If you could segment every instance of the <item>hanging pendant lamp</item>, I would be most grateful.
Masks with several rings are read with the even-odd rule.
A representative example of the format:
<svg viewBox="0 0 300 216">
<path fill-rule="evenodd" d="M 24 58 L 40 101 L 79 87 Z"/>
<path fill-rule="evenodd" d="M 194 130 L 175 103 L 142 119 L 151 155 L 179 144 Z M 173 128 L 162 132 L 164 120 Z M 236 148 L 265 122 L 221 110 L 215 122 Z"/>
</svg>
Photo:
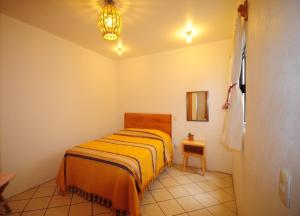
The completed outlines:
<svg viewBox="0 0 300 216">
<path fill-rule="evenodd" d="M 121 32 L 122 22 L 121 16 L 114 3 L 113 0 L 105 0 L 105 5 L 102 9 L 99 15 L 98 24 L 98 26 L 103 36 L 106 40 L 115 40 L 119 38 Z"/>
</svg>

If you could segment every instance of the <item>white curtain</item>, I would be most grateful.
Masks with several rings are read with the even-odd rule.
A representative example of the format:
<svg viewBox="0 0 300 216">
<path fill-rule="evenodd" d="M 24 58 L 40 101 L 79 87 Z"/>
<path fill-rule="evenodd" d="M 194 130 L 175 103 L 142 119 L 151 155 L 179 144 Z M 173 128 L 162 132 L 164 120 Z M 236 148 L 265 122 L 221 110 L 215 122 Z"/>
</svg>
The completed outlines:
<svg viewBox="0 0 300 216">
<path fill-rule="evenodd" d="M 224 126 L 222 135 L 221 142 L 227 149 L 239 151 L 242 149 L 243 129 L 243 110 L 242 93 L 238 85 L 240 76 L 243 50 L 245 43 L 245 34 L 244 27 L 242 24 L 241 18 L 238 16 L 236 20 L 235 30 L 234 37 L 233 52 L 231 56 L 230 63 L 230 85 L 237 83 L 231 90 L 229 102 L 230 104 L 226 112 Z"/>
</svg>

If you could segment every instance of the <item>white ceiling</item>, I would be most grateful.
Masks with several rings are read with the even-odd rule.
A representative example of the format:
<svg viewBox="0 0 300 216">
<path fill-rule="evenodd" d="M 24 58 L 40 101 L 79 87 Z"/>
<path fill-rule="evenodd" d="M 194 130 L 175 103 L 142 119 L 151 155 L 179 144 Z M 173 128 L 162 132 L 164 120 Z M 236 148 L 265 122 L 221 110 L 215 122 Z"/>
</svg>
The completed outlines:
<svg viewBox="0 0 300 216">
<path fill-rule="evenodd" d="M 209 42 L 226 39 L 232 37 L 234 20 L 236 13 L 236 6 L 237 0 L 115 0 L 116 6 L 120 9 L 123 19 L 123 29 L 121 35 L 121 40 L 124 46 L 124 52 L 122 56 L 118 56 L 116 50 L 117 42 L 107 41 L 103 39 L 101 34 L 97 28 L 97 20 L 100 9 L 103 4 L 104 0 L 0 0 L 0 12 L 47 31 L 58 36 L 92 50 L 110 58 L 115 59 L 137 56 Z M 187 44 L 184 40 L 178 36 L 178 32 L 185 27 L 187 21 L 191 21 L 193 25 L 200 30 L 200 34 L 194 38 L 191 44 Z"/>
</svg>

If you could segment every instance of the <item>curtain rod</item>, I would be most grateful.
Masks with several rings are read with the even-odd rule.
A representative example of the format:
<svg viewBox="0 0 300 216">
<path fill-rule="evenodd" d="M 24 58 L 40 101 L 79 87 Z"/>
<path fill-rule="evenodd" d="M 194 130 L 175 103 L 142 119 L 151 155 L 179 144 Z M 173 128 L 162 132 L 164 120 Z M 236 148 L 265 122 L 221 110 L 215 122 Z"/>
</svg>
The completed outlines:
<svg viewBox="0 0 300 216">
<path fill-rule="evenodd" d="M 243 3 L 245 4 L 240 4 L 237 10 L 240 16 L 244 18 L 245 21 L 249 20 L 248 19 L 248 4 L 247 0 Z"/>
</svg>

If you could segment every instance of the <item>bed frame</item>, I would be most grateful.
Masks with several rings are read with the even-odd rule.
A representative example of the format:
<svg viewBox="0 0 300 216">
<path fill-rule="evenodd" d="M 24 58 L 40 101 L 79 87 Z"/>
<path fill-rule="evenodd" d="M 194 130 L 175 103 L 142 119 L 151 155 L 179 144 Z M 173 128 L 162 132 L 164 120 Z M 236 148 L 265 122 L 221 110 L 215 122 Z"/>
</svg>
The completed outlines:
<svg viewBox="0 0 300 216">
<path fill-rule="evenodd" d="M 169 134 L 171 138 L 172 136 L 172 115 L 170 114 L 156 114 L 136 113 L 125 113 L 124 116 L 124 128 L 140 128 L 144 129 L 146 128 L 151 129 L 155 129 L 160 130 Z"/>
</svg>

